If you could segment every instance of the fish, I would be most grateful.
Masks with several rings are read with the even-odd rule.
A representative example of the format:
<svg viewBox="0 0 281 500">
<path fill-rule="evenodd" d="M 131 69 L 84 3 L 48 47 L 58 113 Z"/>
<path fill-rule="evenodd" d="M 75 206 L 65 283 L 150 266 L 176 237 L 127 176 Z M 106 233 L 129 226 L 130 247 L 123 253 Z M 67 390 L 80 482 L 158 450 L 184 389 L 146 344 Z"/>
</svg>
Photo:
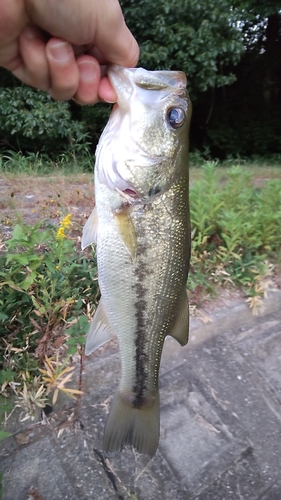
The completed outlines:
<svg viewBox="0 0 281 500">
<path fill-rule="evenodd" d="M 101 298 L 88 331 L 85 352 L 87 356 L 116 335 L 118 340 L 121 360 L 121 378 L 118 390 L 113 398 L 104 431 L 103 448 L 106 453 L 114 455 L 130 444 L 137 452 L 153 457 L 158 447 L 160 422 L 158 381 L 161 356 L 166 335 L 172 336 L 183 346 L 188 342 L 189 312 L 186 284 L 188 275 L 190 255 L 190 234 L 188 158 L 191 104 L 186 87 L 186 75 L 180 71 L 149 71 L 142 68 L 126 68 L 113 65 L 108 68 L 108 77 L 117 94 L 117 99 L 97 147 L 94 184 L 95 188 L 95 207 L 83 230 L 82 248 L 96 243 L 98 275 Z"/>
</svg>

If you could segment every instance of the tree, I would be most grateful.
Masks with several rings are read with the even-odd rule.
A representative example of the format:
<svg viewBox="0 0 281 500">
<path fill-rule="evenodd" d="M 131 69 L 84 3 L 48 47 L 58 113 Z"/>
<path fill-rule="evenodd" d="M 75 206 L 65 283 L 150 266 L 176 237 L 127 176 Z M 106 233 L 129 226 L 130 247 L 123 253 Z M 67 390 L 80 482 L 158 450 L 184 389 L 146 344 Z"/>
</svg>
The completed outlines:
<svg viewBox="0 0 281 500">
<path fill-rule="evenodd" d="M 281 153 L 281 7 L 280 2 L 264 0 L 233 0 L 233 8 L 241 11 L 241 20 L 239 27 L 245 48 L 246 49 L 240 62 L 233 70 L 236 76 L 236 82 L 231 86 L 222 90 L 216 90 L 215 108 L 211 121 L 205 129 L 205 141 L 211 148 L 212 152 L 220 156 L 224 156 L 228 154 L 245 156 L 256 155 L 272 155 Z"/>
<path fill-rule="evenodd" d="M 228 69 L 232 65 L 237 64 L 244 50 L 240 32 L 237 28 L 238 16 L 236 10 L 232 9 L 228 0 L 159 0 L 155 2 L 148 0 L 120 0 L 125 16 L 126 22 L 140 44 L 140 64 L 148 69 L 169 69 L 183 70 L 187 74 L 189 82 L 189 88 L 193 101 L 199 93 L 211 88 L 219 87 L 230 84 L 235 80 L 235 75 Z"/>
<path fill-rule="evenodd" d="M 247 53 L 251 55 L 253 60 L 255 59 L 259 61 L 260 71 L 260 75 L 263 85 L 264 97 L 265 103 L 269 104 L 274 102 L 275 98 L 281 89 L 281 15 L 281 6 L 280 1 L 272 0 L 240 0 L 234 0 L 237 4 L 237 9 L 239 6 L 243 16 L 241 28 Z"/>
</svg>

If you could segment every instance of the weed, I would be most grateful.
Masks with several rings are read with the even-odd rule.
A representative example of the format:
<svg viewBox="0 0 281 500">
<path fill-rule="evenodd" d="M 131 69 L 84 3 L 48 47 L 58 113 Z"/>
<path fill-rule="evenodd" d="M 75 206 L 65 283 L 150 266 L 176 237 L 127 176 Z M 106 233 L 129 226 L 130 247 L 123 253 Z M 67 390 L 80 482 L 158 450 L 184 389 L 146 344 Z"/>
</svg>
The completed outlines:
<svg viewBox="0 0 281 500">
<path fill-rule="evenodd" d="M 7 416 L 11 411 L 13 407 L 12 403 L 5 397 L 1 395 L 0 396 L 0 441 L 10 436 L 10 433 L 5 431 L 2 427 L 4 426 Z"/>
<path fill-rule="evenodd" d="M 21 422 L 29 418 L 34 419 L 36 414 L 36 409 L 40 409 L 44 408 L 47 402 L 46 394 L 46 390 L 39 377 L 33 377 L 32 384 L 28 387 L 25 381 L 22 390 L 18 394 L 16 405 L 16 407 L 19 407 L 23 410 L 20 419 Z"/>
<path fill-rule="evenodd" d="M 36 175 L 50 175 L 50 173 L 70 173 L 87 172 L 92 171 L 93 165 L 93 157 L 89 152 L 79 148 L 78 146 L 70 148 L 65 152 L 58 154 L 55 160 L 51 159 L 47 154 L 42 153 L 27 152 L 24 154 L 9 150 L 0 153 L 0 173 L 10 173 Z"/>
<path fill-rule="evenodd" d="M 46 369 L 39 369 L 43 376 L 43 380 L 47 385 L 47 394 L 54 390 L 52 401 L 53 406 L 56 403 L 59 391 L 61 391 L 72 396 L 75 394 L 80 395 L 83 393 L 79 390 L 77 390 L 70 388 L 66 388 L 65 384 L 70 381 L 73 374 L 74 366 L 66 366 L 69 360 L 67 357 L 64 362 L 60 362 L 57 355 L 55 360 L 46 357 L 44 364 Z"/>
<path fill-rule="evenodd" d="M 69 348 L 69 355 L 76 351 L 78 346 L 84 346 L 89 319 L 92 314 L 98 291 L 96 275 L 96 261 L 93 256 L 88 258 L 81 256 L 70 236 L 71 216 L 67 215 L 61 222 L 58 228 L 47 225 L 44 220 L 34 226 L 16 225 L 11 238 L 6 241 L 7 253 L 0 255 L 0 359 L 2 366 L 0 381 L 3 392 L 12 387 L 21 395 L 23 404 L 29 398 L 32 404 L 41 398 L 40 386 L 35 391 L 21 374 L 28 378 L 31 373 L 34 378 L 39 376 L 39 369 L 46 360 L 46 356 L 53 355 L 58 349 L 62 352 Z M 63 347 L 68 340 L 69 347 Z"/>
<path fill-rule="evenodd" d="M 189 280 L 189 288 L 196 294 L 200 288 L 200 294 L 212 291 L 212 284 L 217 283 L 222 284 L 226 283 L 238 285 L 244 289 L 248 296 L 253 298 L 249 302 L 251 307 L 256 310 L 259 298 L 264 297 L 273 269 L 270 259 L 274 260 L 281 246 L 281 183 L 280 179 L 267 181 L 263 187 L 258 189 L 254 187 L 249 173 L 240 166 L 235 166 L 230 169 L 228 180 L 223 182 L 219 179 L 216 162 L 207 162 L 203 167 L 203 178 L 193 183 L 190 190 L 190 196 L 192 235 L 192 249 L 191 270 Z"/>
</svg>

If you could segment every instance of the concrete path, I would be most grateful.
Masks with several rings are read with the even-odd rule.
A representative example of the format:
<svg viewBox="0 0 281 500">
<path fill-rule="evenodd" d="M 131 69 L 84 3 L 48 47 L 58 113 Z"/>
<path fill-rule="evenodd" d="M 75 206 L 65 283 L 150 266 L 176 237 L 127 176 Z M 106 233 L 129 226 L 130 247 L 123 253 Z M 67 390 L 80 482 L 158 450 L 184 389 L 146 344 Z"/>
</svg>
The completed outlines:
<svg viewBox="0 0 281 500">
<path fill-rule="evenodd" d="M 15 419 L 8 423 L 14 435 L 1 442 L 0 469 L 3 474 L 3 500 L 84 500 L 88 499 L 159 500 L 281 500 L 281 292 L 275 291 L 266 303 L 263 316 L 253 317 L 245 304 L 238 301 L 216 311 L 205 326 L 200 320 L 191 320 L 191 342 L 183 349 L 171 338 L 166 340 L 160 375 L 161 413 L 161 433 L 158 451 L 150 462 L 130 450 L 125 450 L 116 457 L 108 459 L 101 452 L 101 438 L 111 396 L 118 385 L 120 370 L 118 350 L 114 345 L 100 351 L 85 361 L 77 377 L 82 376 L 83 396 L 75 405 L 71 400 L 61 402 L 48 417 L 35 424 L 25 422 L 19 425 Z"/>
</svg>

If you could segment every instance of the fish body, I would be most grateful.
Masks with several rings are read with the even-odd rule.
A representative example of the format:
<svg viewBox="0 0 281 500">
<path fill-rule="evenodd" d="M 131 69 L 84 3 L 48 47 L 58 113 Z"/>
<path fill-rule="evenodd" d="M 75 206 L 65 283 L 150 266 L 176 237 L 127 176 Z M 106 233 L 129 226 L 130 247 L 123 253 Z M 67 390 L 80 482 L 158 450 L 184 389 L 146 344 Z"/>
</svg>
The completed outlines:
<svg viewBox="0 0 281 500">
<path fill-rule="evenodd" d="M 106 452 L 118 452 L 127 444 L 134 446 L 137 451 L 153 456 L 158 446 L 159 434 L 159 409 L 158 374 L 163 344 L 166 336 L 171 335 L 184 345 L 188 342 L 188 305 L 186 287 L 190 254 L 190 230 L 188 196 L 188 134 L 191 108 L 186 89 L 185 75 L 181 72 L 159 71 L 153 72 L 142 69 L 126 69 L 113 65 L 109 71 L 109 78 L 117 93 L 118 99 L 97 148 L 95 174 L 95 194 L 96 206 L 84 229 L 82 243 L 83 248 L 94 241 L 97 246 L 98 275 L 101 294 L 101 299 L 91 325 L 86 344 L 86 355 L 90 353 L 113 336 L 117 335 L 120 351 L 122 373 L 118 390 L 113 400 L 104 433 L 104 448 Z"/>
</svg>

